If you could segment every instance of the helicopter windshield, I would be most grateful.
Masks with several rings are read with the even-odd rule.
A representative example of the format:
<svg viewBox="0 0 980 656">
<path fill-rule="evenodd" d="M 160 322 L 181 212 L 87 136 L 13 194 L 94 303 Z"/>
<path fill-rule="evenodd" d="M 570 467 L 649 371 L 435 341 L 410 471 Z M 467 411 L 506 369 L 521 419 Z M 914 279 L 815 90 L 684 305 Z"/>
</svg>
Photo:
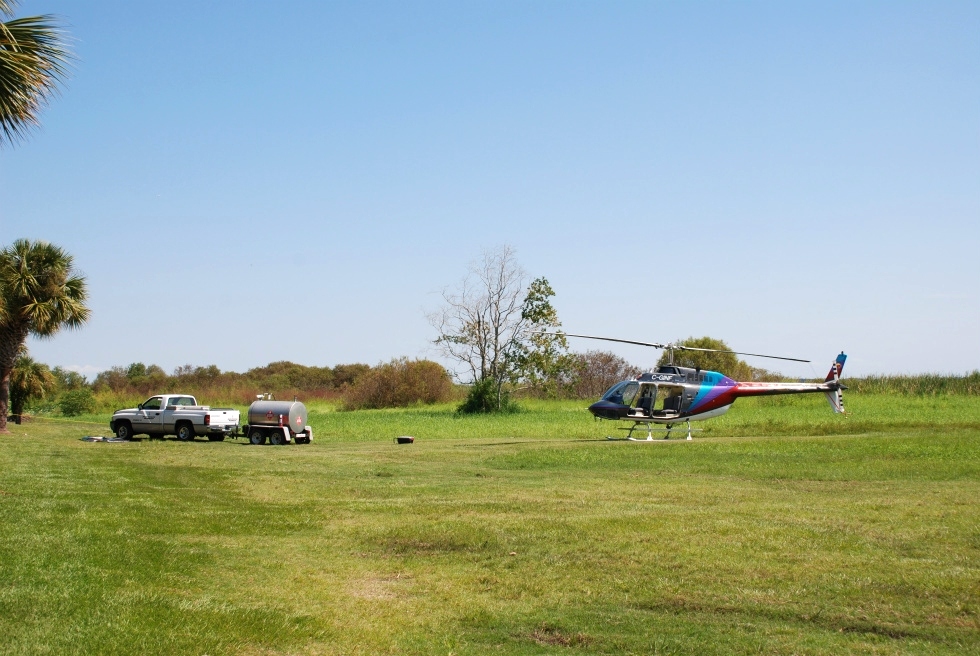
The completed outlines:
<svg viewBox="0 0 980 656">
<path fill-rule="evenodd" d="M 635 398 L 639 389 L 639 384 L 635 381 L 623 381 L 613 386 L 602 396 L 602 400 L 624 405 L 631 405 Z"/>
</svg>

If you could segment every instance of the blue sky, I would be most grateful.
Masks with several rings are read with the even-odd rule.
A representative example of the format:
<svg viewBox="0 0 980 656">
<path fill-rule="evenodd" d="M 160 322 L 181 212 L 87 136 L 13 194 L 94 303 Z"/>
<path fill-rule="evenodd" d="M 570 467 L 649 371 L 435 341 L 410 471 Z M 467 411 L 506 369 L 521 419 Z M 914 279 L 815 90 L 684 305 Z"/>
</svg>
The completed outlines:
<svg viewBox="0 0 980 656">
<path fill-rule="evenodd" d="M 976 2 L 787 3 L 783 2 L 138 2 L 29 0 L 17 14 L 55 13 L 63 17 L 74 40 L 78 66 L 66 89 L 42 115 L 43 126 L 22 143 L 0 150 L 0 240 L 45 239 L 67 248 L 89 280 L 93 318 L 84 329 L 29 344 L 36 359 L 89 372 L 137 361 L 173 368 L 187 363 L 240 371 L 280 359 L 318 366 L 436 356 L 426 315 L 484 249 L 509 243 L 530 275 L 547 277 L 557 293 L 554 303 L 567 331 L 657 342 L 711 334 L 739 350 L 811 358 L 815 364 L 782 367 L 789 376 L 823 374 L 837 351 L 849 352 L 848 373 L 963 372 L 980 368 L 980 9 Z M 653 363 L 658 355 L 636 347 L 609 346 L 638 365 Z"/>
</svg>

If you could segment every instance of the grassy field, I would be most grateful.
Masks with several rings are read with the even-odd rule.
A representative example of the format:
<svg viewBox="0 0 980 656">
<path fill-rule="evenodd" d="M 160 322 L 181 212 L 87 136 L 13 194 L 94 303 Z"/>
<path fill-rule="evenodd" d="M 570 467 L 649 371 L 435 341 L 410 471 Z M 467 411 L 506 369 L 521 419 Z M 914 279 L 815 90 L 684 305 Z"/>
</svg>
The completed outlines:
<svg viewBox="0 0 980 656">
<path fill-rule="evenodd" d="M 695 439 L 643 444 L 606 441 L 614 426 L 592 422 L 581 403 L 528 403 L 529 411 L 503 417 L 456 417 L 450 407 L 340 413 L 325 405 L 310 408 L 317 441 L 310 446 L 254 447 L 240 441 L 180 443 L 173 439 L 114 444 L 84 443 L 81 436 L 108 433 L 106 416 L 91 424 L 36 420 L 0 437 L 0 651 L 5 654 L 677 654 L 980 654 L 980 402 L 968 396 L 850 395 L 847 417 L 833 415 L 822 397 L 740 400 L 727 416 L 705 423 Z M 415 445 L 395 446 L 395 435 L 415 435 Z"/>
</svg>

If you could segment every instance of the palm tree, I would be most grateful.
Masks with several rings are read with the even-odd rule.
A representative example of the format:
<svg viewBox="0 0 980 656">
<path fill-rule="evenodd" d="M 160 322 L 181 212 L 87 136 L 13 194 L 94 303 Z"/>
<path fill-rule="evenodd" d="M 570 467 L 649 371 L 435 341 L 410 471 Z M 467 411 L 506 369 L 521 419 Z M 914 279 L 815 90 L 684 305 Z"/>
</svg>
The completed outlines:
<svg viewBox="0 0 980 656">
<path fill-rule="evenodd" d="M 21 239 L 0 250 L 0 432 L 6 432 L 11 375 L 15 362 L 29 335 L 42 338 L 52 336 L 64 327 L 71 329 L 79 327 L 88 319 L 90 312 L 85 304 L 87 293 L 85 279 L 73 269 L 73 257 L 62 249 L 46 242 Z"/>
<path fill-rule="evenodd" d="M 13 142 L 23 136 L 25 132 L 39 124 L 38 116 L 41 109 L 54 94 L 67 76 L 72 57 L 54 18 L 48 15 L 41 15 L 0 22 L 0 144 Z M 0 0 L 0 18 L 11 18 L 18 0 Z"/>
<path fill-rule="evenodd" d="M 10 387 L 10 399 L 11 413 L 14 418 L 15 423 L 19 423 L 26 402 L 33 398 L 42 398 L 56 386 L 56 378 L 47 365 L 37 362 L 26 353 L 25 348 L 16 360 L 11 374 Z"/>
</svg>

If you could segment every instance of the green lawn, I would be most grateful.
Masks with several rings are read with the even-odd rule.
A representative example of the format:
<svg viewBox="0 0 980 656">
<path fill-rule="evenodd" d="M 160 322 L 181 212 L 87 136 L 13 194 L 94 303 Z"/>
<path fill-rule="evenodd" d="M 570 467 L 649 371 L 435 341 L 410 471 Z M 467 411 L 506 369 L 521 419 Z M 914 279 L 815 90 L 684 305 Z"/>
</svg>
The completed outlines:
<svg viewBox="0 0 980 656">
<path fill-rule="evenodd" d="M 694 441 L 608 442 L 614 426 L 592 422 L 581 403 L 529 403 L 529 411 L 498 418 L 459 418 L 448 408 L 338 413 L 325 406 L 310 408 L 316 441 L 311 446 L 255 447 L 239 441 L 180 443 L 173 439 L 111 444 L 81 442 L 86 434 L 108 434 L 105 416 L 96 424 L 34 421 L 0 440 L 0 654 L 423 654 L 544 653 L 673 654 L 980 654 L 980 403 L 970 397 L 850 396 L 848 417 L 834 416 L 822 397 L 741 400 L 727 416 L 706 423 Z M 391 438 L 407 434 L 418 438 L 414 445 L 396 446 Z"/>
</svg>

